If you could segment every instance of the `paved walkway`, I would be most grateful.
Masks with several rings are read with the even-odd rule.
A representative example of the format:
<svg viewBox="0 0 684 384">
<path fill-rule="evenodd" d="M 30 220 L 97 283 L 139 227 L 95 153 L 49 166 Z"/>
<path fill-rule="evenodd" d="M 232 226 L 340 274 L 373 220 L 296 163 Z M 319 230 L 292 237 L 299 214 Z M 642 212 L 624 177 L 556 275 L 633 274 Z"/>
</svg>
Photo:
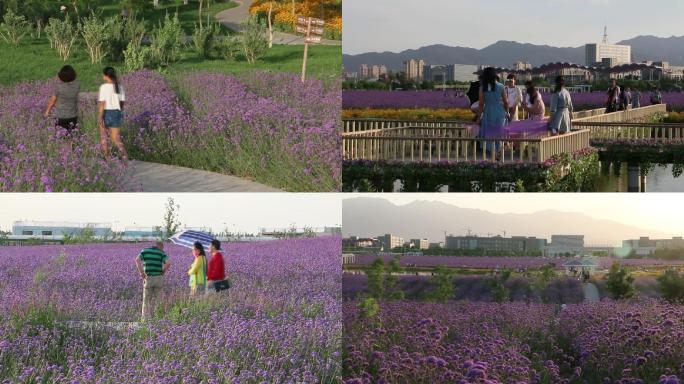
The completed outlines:
<svg viewBox="0 0 684 384">
<path fill-rule="evenodd" d="M 582 286 L 584 294 L 584 301 L 587 302 L 598 302 L 600 301 L 600 297 L 599 292 L 596 286 L 592 283 L 584 283 Z"/>
<path fill-rule="evenodd" d="M 242 22 L 249 18 L 249 9 L 254 0 L 233 0 L 240 5 L 223 11 L 216 14 L 216 19 L 229 29 L 238 32 L 242 30 Z M 295 45 L 304 45 L 304 35 L 297 35 L 276 31 L 274 34 L 274 44 Z M 320 44 L 325 45 L 340 45 L 343 43 L 339 40 L 331 40 L 323 39 Z"/>
<path fill-rule="evenodd" d="M 125 186 L 128 190 L 148 192 L 280 192 L 281 190 L 248 180 L 237 177 L 183 167 L 132 160 L 128 168 L 129 180 Z"/>
</svg>

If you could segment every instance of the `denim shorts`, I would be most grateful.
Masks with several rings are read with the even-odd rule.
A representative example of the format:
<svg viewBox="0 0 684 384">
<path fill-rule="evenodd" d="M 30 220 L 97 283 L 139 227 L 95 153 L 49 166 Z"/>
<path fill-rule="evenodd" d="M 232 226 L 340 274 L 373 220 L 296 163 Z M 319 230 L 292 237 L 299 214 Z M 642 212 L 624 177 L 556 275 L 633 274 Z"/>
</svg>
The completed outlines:
<svg viewBox="0 0 684 384">
<path fill-rule="evenodd" d="M 121 128 L 123 120 L 123 114 L 121 110 L 104 110 L 104 122 L 105 128 Z"/>
</svg>

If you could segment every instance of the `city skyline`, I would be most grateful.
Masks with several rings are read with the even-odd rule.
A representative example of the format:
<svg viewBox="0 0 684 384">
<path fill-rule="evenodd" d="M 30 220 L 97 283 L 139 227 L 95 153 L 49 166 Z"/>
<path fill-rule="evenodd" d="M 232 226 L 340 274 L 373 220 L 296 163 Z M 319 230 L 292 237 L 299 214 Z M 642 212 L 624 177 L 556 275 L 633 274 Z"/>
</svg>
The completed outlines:
<svg viewBox="0 0 684 384">
<path fill-rule="evenodd" d="M 313 227 L 339 226 L 341 222 L 340 198 L 329 194 L 255 194 L 251 193 L 217 194 L 183 194 L 153 193 L 132 195 L 124 193 L 100 194 L 43 194 L 39 200 L 29 193 L 8 193 L 0 195 L 0 230 L 11 231 L 13 222 L 22 220 L 88 223 L 100 222 L 111 224 L 114 230 L 122 230 L 126 227 L 150 227 L 161 225 L 167 198 L 172 197 L 176 203 L 180 205 L 179 216 L 181 223 L 190 227 L 208 227 L 217 233 L 227 229 L 234 232 L 257 233 L 260 228 L 286 228 L 294 224 L 300 228 L 304 226 Z"/>
<path fill-rule="evenodd" d="M 641 35 L 652 35 L 660 37 L 683 36 L 684 29 L 677 16 L 684 8 L 684 2 L 673 0 L 653 0 L 654 5 L 669 12 L 659 12 L 659 23 L 649 24 L 649 30 L 634 27 L 643 25 L 643 3 L 637 0 L 555 0 L 544 2 L 491 0 L 480 2 L 468 2 L 461 0 L 430 0 L 429 4 L 404 0 L 376 0 L 372 2 L 364 2 L 360 0 L 348 0 L 344 2 L 343 19 L 344 26 L 343 35 L 343 54 L 357 54 L 367 52 L 396 52 L 436 44 L 480 49 L 501 40 L 561 47 L 579 47 L 585 44 L 602 42 L 604 26 L 608 27 L 608 42 L 615 43 Z M 487 16 L 491 16 L 492 22 L 487 23 Z M 470 12 L 461 12 L 464 8 Z"/>
</svg>

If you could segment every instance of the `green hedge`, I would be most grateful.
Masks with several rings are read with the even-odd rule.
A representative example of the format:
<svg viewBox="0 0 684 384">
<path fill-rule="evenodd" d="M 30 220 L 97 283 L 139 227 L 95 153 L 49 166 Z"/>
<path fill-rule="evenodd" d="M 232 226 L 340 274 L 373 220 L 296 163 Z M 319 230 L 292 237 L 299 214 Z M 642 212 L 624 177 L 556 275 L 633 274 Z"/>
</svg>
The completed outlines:
<svg viewBox="0 0 684 384">
<path fill-rule="evenodd" d="M 399 180 L 402 184 L 401 192 L 437 192 L 445 186 L 449 187 L 449 192 L 493 192 L 505 190 L 520 192 L 573 192 L 582 191 L 587 192 L 596 191 L 600 169 L 597 150 L 587 149 L 572 155 L 568 154 L 559 155 L 543 164 L 519 163 L 504 164 L 496 162 L 475 162 L 409 163 L 359 160 L 353 161 L 345 161 L 343 165 L 343 191 L 348 192 L 393 192 L 395 181 Z"/>
</svg>

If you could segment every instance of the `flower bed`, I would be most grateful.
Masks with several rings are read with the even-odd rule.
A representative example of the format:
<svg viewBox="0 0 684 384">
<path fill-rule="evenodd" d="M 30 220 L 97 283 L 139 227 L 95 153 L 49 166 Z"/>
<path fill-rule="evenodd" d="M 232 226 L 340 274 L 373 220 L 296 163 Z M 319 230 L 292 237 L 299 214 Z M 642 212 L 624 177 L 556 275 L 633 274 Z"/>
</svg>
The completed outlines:
<svg viewBox="0 0 684 384">
<path fill-rule="evenodd" d="M 360 160 L 345 161 L 343 165 L 343 190 L 348 192 L 359 191 L 393 192 L 396 180 L 401 181 L 401 192 L 435 192 L 447 185 L 450 192 L 467 192 L 480 191 L 485 192 L 508 191 L 544 192 L 559 191 L 569 192 L 586 191 L 594 191 L 596 187 L 596 179 L 600 174 L 597 151 L 590 148 L 571 155 L 567 154 L 557 156 L 542 164 L 521 163 L 477 162 L 408 163 Z"/>
<path fill-rule="evenodd" d="M 443 108 L 437 109 L 423 108 L 413 109 L 403 108 L 401 109 L 344 109 L 342 112 L 342 119 L 354 119 L 377 118 L 387 119 L 410 120 L 455 120 L 472 121 L 476 115 L 470 109 L 462 108 Z"/>
<path fill-rule="evenodd" d="M 684 139 L 671 139 L 667 141 L 662 141 L 655 139 L 594 139 L 591 143 L 592 146 L 600 149 L 600 157 L 601 161 L 612 162 L 617 162 L 638 163 L 643 165 L 654 164 L 673 164 L 679 166 L 684 165 Z M 676 167 L 677 170 L 682 167 Z M 681 170 L 677 173 L 681 174 Z"/>
<path fill-rule="evenodd" d="M 345 384 L 358 384 L 378 382 L 447 383 L 645 383 L 678 384 L 684 376 L 684 350 L 679 347 L 684 327 L 684 307 L 664 304 L 654 301 L 630 302 L 612 302 L 569 304 L 564 310 L 550 304 L 452 302 L 445 304 L 406 301 L 381 303 L 377 314 L 359 310 L 357 301 L 346 301 L 343 306 L 345 351 L 343 367 Z"/>
<path fill-rule="evenodd" d="M 124 165 L 118 160 L 105 161 L 101 155 L 95 116 L 95 104 L 81 99 L 81 132 L 76 132 L 69 138 L 65 137 L 66 131 L 54 126 L 54 118 L 46 119 L 42 114 L 54 89 L 54 83 L 45 81 L 25 83 L 10 87 L 0 87 L 0 191 L 28 191 L 45 192 L 80 191 L 89 192 L 123 190 L 124 181 Z"/>
<path fill-rule="evenodd" d="M 74 246 L 4 247 L 0 249 L 0 381 L 18 383 L 129 383 L 319 382 L 334 383 L 340 376 L 339 346 L 341 338 L 340 269 L 340 237 L 275 241 L 256 244 L 226 244 L 224 251 L 228 277 L 233 285 L 228 293 L 189 301 L 186 271 L 192 260 L 190 250 L 172 245 L 165 247 L 173 264 L 164 277 L 165 296 L 153 320 L 139 328 L 117 330 L 107 327 L 82 329 L 66 326 L 68 321 L 123 322 L 138 322 L 142 297 L 142 284 L 132 261 L 142 247 L 136 244 L 111 244 Z"/>
</svg>

